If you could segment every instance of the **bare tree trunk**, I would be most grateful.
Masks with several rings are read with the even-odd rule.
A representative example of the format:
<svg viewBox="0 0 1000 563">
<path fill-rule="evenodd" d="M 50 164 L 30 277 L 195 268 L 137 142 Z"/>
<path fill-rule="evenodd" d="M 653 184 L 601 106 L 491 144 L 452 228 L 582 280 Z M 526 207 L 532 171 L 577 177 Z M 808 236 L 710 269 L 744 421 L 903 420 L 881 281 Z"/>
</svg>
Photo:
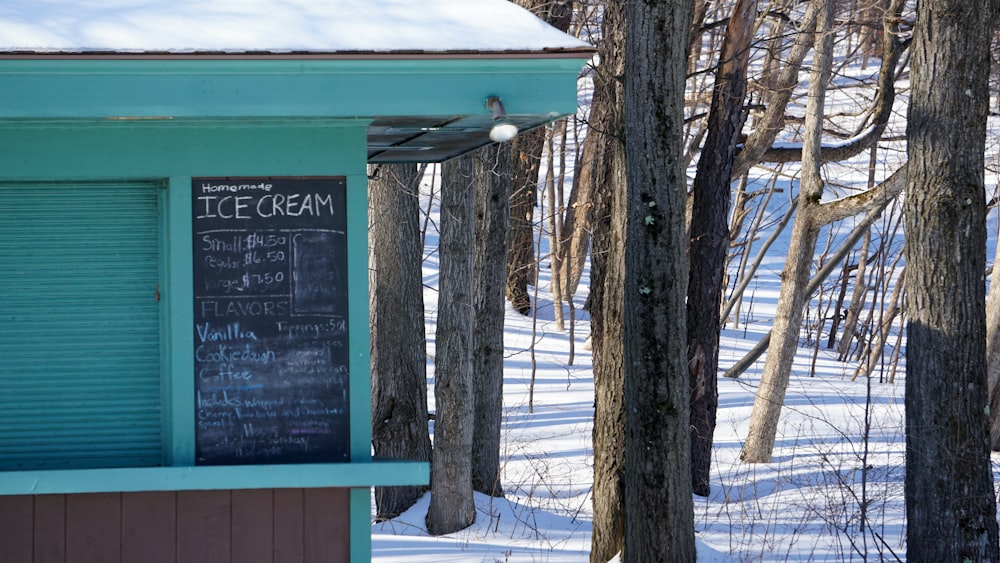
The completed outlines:
<svg viewBox="0 0 1000 563">
<path fill-rule="evenodd" d="M 882 19 L 885 35 L 876 95 L 870 114 L 871 123 L 849 141 L 827 146 L 821 146 L 819 156 L 820 162 L 842 161 L 854 156 L 876 143 L 884 131 L 892 112 L 895 90 L 896 67 L 903 50 L 903 44 L 897 37 L 899 33 L 900 14 L 907 0 L 892 0 L 888 10 Z M 782 147 L 771 147 L 772 136 L 764 152 L 760 154 L 760 161 L 773 162 L 790 162 L 804 160 L 805 147 L 800 148 L 792 146 Z M 778 96 L 783 97 L 791 92 L 778 92 Z M 752 140 L 748 139 L 746 147 L 751 147 Z M 754 154 L 761 147 L 754 147 Z M 747 151 L 747 156 L 751 156 L 751 151 Z M 763 135 L 760 140 L 767 138 Z M 737 168 L 742 171 L 742 167 Z"/>
<path fill-rule="evenodd" d="M 723 272 L 730 241 L 728 219 L 729 203 L 731 199 L 731 171 L 738 138 L 744 122 L 743 101 L 745 95 L 749 47 L 757 14 L 757 0 L 738 0 L 729 21 L 723 42 L 721 58 L 717 71 L 705 144 L 700 157 L 693 186 L 693 204 L 690 231 L 690 265 L 687 302 L 687 355 L 691 393 L 691 450 L 693 493 L 707 497 L 710 492 L 709 474 L 718 400 L 717 377 L 719 350 L 720 320 L 719 313 L 723 288 Z"/>
<path fill-rule="evenodd" d="M 576 293 L 586 265 L 586 260 L 592 240 L 594 197 L 593 165 L 594 151 L 602 134 L 589 131 L 583 138 L 582 147 L 578 152 L 574 176 L 566 213 L 561 227 L 564 239 L 562 247 L 563 253 L 561 261 L 561 277 L 566 295 L 571 297 Z M 597 87 L 591 102 L 591 119 L 595 118 L 594 109 L 597 103 Z"/>
<path fill-rule="evenodd" d="M 814 42 L 814 34 L 819 4 L 815 2 L 810 2 L 804 14 L 785 65 L 777 72 L 769 76 L 775 86 L 765 94 L 766 112 L 756 123 L 756 127 L 748 136 L 734 163 L 732 174 L 736 177 L 743 175 L 760 162 L 782 128 L 785 121 L 785 111 L 795 88 L 799 81 L 798 76 L 802 63 Z"/>
<path fill-rule="evenodd" d="M 997 3 L 992 0 L 923 0 L 918 2 L 911 69 L 911 98 L 907 119 L 909 169 L 905 213 L 907 281 L 906 410 L 906 482 L 907 560 L 915 563 L 949 561 L 1000 561 L 995 493 L 990 462 L 985 303 L 985 226 L 984 157 L 989 96 L 990 43 L 997 21 Z"/>
<path fill-rule="evenodd" d="M 594 88 L 587 132 L 581 153 L 577 176 L 573 181 L 579 185 L 577 199 L 580 203 L 572 210 L 571 215 L 590 214 L 589 218 L 574 218 L 572 226 L 565 227 L 572 232 L 568 246 L 574 268 L 582 268 L 585 259 L 579 253 L 587 244 L 591 244 L 591 285 L 586 308 L 591 311 L 592 335 L 599 330 L 600 306 L 597 301 L 601 298 L 604 262 L 607 258 L 607 236 L 610 231 L 610 194 L 612 189 L 609 183 L 613 150 L 612 144 L 624 140 L 618 137 L 622 119 L 622 111 L 616 91 L 621 89 L 617 83 L 620 78 L 612 75 L 610 55 L 612 43 L 605 39 L 599 47 L 601 64 L 595 69 Z M 607 38 L 608 28 L 617 16 L 617 8 L 613 5 L 605 9 L 601 36 Z M 595 339 L 594 346 L 596 360 L 598 347 Z M 619 54 L 617 60 L 623 65 L 623 57 Z"/>
<path fill-rule="evenodd" d="M 813 69 L 809 83 L 800 189 L 798 196 L 797 215 L 794 221 L 775 317 L 772 337 L 751 416 L 749 432 L 741 457 L 747 463 L 770 463 L 779 419 L 797 345 L 805 302 L 808 296 L 806 292 L 817 235 L 813 216 L 817 211 L 823 190 L 823 181 L 820 175 L 820 151 L 825 93 L 831 70 L 833 39 L 831 30 L 834 12 L 834 0 L 816 0 L 820 6 L 816 26 L 816 41 Z"/>
<path fill-rule="evenodd" d="M 767 204 L 774 192 L 773 183 L 766 196 L 764 202 L 760 204 L 754 220 L 746 235 L 740 263 L 738 270 L 738 284 L 723 307 L 720 316 L 720 324 L 725 324 L 732 313 L 734 327 L 738 327 L 743 294 L 763 261 L 767 251 L 787 225 L 794 213 L 795 207 L 794 201 L 789 207 L 772 232 L 758 250 L 753 262 L 748 269 L 747 264 L 755 236 L 760 230 Z"/>
<path fill-rule="evenodd" d="M 836 265 L 846 258 L 852 248 L 863 236 L 888 205 L 902 190 L 906 177 L 906 168 L 904 165 L 874 190 L 880 195 L 867 193 L 859 194 L 860 199 L 854 203 L 876 203 L 871 206 L 849 206 L 839 209 L 837 213 L 827 214 L 824 219 L 823 211 L 828 206 L 841 207 L 837 204 L 845 200 L 825 204 L 814 217 L 819 225 L 824 225 L 839 219 L 862 212 L 866 213 L 865 217 L 855 228 L 841 247 L 830 260 L 809 282 L 805 290 L 806 295 L 812 295 L 833 272 Z M 771 339 L 772 329 L 755 344 L 753 348 L 724 373 L 724 377 L 734 378 L 738 377 L 765 352 Z"/>
<path fill-rule="evenodd" d="M 878 329 L 872 336 L 866 353 L 862 359 L 851 378 L 852 382 L 859 377 L 867 377 L 871 375 L 883 355 L 884 346 L 889 336 L 890 329 L 896 318 L 901 312 L 901 300 L 905 284 L 905 267 L 896 280 L 891 297 L 888 304 L 888 308 L 882 308 L 881 317 L 878 323 Z"/>
<path fill-rule="evenodd" d="M 860 247 L 856 269 L 853 290 L 850 302 L 845 312 L 843 330 L 840 342 L 837 348 L 839 360 L 845 361 L 849 354 L 854 339 L 859 317 L 867 295 L 866 272 L 871 236 L 870 230 L 866 235 Z M 875 173 L 877 162 L 877 146 L 873 146 L 869 152 L 868 189 L 874 188 L 875 183 Z M 831 344 L 835 336 L 834 331 L 831 329 Z M 861 41 L 868 41 L 863 36 Z M 844 283 L 848 283 L 845 278 Z"/>
<path fill-rule="evenodd" d="M 564 211 L 561 185 L 557 186 L 555 167 L 556 152 L 555 143 L 557 131 L 561 131 L 562 141 L 561 153 L 565 150 L 566 120 L 561 120 L 554 129 L 547 133 L 546 146 L 547 163 L 545 177 L 545 198 L 549 205 L 548 222 L 549 236 L 550 286 L 554 310 L 555 330 L 562 333 L 565 329 L 565 320 L 563 304 L 568 295 L 564 291 L 564 284 L 562 276 L 563 240 L 561 215 Z"/>
<path fill-rule="evenodd" d="M 544 144 L 544 128 L 520 134 L 511 141 L 512 151 L 512 185 L 510 199 L 510 232 L 508 240 L 506 298 L 519 313 L 527 316 L 531 311 L 532 306 L 527 286 L 536 282 L 537 266 L 534 260 L 533 227 L 534 208 L 537 202 L 537 188 L 542 151 Z"/>
<path fill-rule="evenodd" d="M 624 300 L 625 320 L 625 486 L 626 526 L 623 562 L 696 561 L 690 455 L 690 389 L 686 357 L 687 339 L 684 313 L 687 281 L 685 212 L 687 188 L 683 152 L 684 92 L 688 44 L 694 0 L 659 2 L 632 0 L 628 3 L 626 46 L 625 99 L 628 190 L 627 238 Z"/>
<path fill-rule="evenodd" d="M 848 356 L 854 339 L 859 317 L 867 295 L 866 271 L 867 267 L 868 249 L 870 242 L 870 230 L 865 236 L 860 247 L 854 281 L 854 288 L 850 302 L 847 308 L 841 339 L 838 345 L 838 356 L 841 361 L 845 361 Z"/>
<path fill-rule="evenodd" d="M 428 426 L 426 367 L 427 356 L 423 308 L 418 188 L 420 175 L 417 165 L 380 165 L 369 185 L 369 238 L 371 247 L 370 300 L 372 404 L 372 442 L 375 455 L 430 462 L 431 448 Z M 428 489 L 424 486 L 375 487 L 376 520 L 392 519 L 412 506 Z"/>
<path fill-rule="evenodd" d="M 989 292 L 986 304 L 986 317 L 987 334 L 986 341 L 989 396 L 990 434 L 991 450 L 1000 451 L 1000 244 L 997 244 L 990 281 Z"/>
<path fill-rule="evenodd" d="M 743 175 L 737 181 L 729 218 L 728 233 L 729 245 L 723 267 L 722 293 L 720 297 L 721 304 L 726 304 L 726 292 L 731 282 L 735 284 L 739 281 L 746 267 L 752 245 L 753 234 L 749 232 L 747 236 L 743 241 L 739 241 L 740 236 L 747 224 L 747 220 L 752 216 L 748 205 L 752 197 L 747 191 L 749 184 L 749 175 Z M 729 322 L 729 315 L 720 315 L 720 329 L 725 328 Z M 738 259 L 736 276 L 730 276 L 730 267 Z M 738 327 L 738 321 L 733 326 Z M 770 199 L 766 195 L 764 199 Z"/>
<path fill-rule="evenodd" d="M 473 499 L 471 454 L 474 428 L 473 359 L 472 355 L 474 314 L 473 304 L 475 164 L 473 156 L 468 155 L 445 162 L 442 167 L 442 183 L 440 217 L 440 271 L 438 323 L 436 337 L 435 390 L 436 412 L 431 479 L 431 498 L 426 519 L 428 532 L 433 535 L 447 534 L 467 527 L 475 521 L 475 508 Z"/>
<path fill-rule="evenodd" d="M 595 394 L 595 406 L 593 432 L 594 472 L 593 505 L 593 532 L 590 558 L 593 563 L 604 563 L 621 551 L 624 539 L 625 512 L 624 483 L 625 446 L 624 441 L 623 357 L 624 335 L 622 309 L 624 287 L 624 223 L 626 192 L 623 122 L 624 84 L 625 6 L 622 2 L 605 3 L 599 66 L 595 73 L 595 92 L 588 138 L 593 137 L 592 156 L 588 157 L 585 146 L 584 165 L 591 167 L 595 198 L 590 303 Z"/>
<path fill-rule="evenodd" d="M 506 270 L 507 235 L 509 228 L 510 144 L 502 143 L 483 148 L 476 153 L 475 240 L 473 304 L 475 308 L 473 344 L 473 371 L 475 403 L 475 422 L 472 453 L 472 484 L 474 490 L 493 496 L 503 496 L 499 470 L 503 393 L 504 320 L 505 306 L 503 289 Z"/>
<path fill-rule="evenodd" d="M 836 337 L 837 333 L 840 329 L 840 324 L 842 317 L 841 313 L 844 309 L 843 305 L 847 297 L 847 290 L 851 273 L 853 269 L 848 261 L 845 261 L 842 270 L 841 275 L 837 283 L 839 290 L 836 297 L 831 304 L 832 312 L 831 318 L 832 320 L 827 343 L 827 349 L 832 350 L 836 343 Z M 822 337 L 817 334 L 817 338 Z"/>
<path fill-rule="evenodd" d="M 529 283 L 534 284 L 537 268 L 534 259 L 532 230 L 534 209 L 536 205 L 540 166 L 545 136 L 544 128 L 520 134 L 511 141 L 513 163 L 510 202 L 510 228 L 506 290 L 507 299 L 518 312 L 524 315 L 530 313 L 532 305 L 527 289 Z M 572 20 L 574 0 L 512 0 L 517 4 L 529 10 L 562 31 L 568 30 Z"/>
</svg>

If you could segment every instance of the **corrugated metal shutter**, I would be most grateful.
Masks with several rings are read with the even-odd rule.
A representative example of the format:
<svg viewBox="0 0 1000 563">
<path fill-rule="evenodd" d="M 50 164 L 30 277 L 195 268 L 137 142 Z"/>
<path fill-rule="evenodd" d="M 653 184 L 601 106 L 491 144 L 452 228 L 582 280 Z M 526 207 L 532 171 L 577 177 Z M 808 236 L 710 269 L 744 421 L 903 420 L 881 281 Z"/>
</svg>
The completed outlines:
<svg viewBox="0 0 1000 563">
<path fill-rule="evenodd" d="M 157 188 L 154 184 L 0 184 L 0 469 L 77 468 L 160 465 L 161 459 L 161 402 L 158 287 L 159 251 Z"/>
</svg>

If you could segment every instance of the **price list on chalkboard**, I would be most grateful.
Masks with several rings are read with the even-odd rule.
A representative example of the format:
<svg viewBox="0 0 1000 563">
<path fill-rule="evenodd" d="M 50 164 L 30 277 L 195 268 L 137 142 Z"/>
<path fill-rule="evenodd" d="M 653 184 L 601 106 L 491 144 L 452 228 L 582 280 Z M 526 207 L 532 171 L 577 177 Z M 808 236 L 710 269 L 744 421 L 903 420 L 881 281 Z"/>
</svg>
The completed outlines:
<svg viewBox="0 0 1000 563">
<path fill-rule="evenodd" d="M 203 465 L 332 462 L 349 460 L 348 359 L 346 221 L 346 180 L 342 177 L 316 178 L 195 178 L 192 182 L 194 281 L 194 337 L 196 462 Z"/>
</svg>

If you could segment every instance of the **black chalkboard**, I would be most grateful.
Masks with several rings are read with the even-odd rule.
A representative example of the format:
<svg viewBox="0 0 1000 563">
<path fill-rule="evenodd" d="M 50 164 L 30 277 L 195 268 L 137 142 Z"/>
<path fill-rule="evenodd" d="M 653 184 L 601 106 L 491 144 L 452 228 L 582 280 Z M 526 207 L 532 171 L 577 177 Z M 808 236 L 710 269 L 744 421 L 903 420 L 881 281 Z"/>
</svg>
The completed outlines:
<svg viewBox="0 0 1000 563">
<path fill-rule="evenodd" d="M 196 178 L 192 180 L 194 304 L 194 340 L 196 463 L 202 465 L 326 462 L 349 461 L 347 236 L 346 229 L 346 180 L 342 177 L 316 178 Z"/>
</svg>

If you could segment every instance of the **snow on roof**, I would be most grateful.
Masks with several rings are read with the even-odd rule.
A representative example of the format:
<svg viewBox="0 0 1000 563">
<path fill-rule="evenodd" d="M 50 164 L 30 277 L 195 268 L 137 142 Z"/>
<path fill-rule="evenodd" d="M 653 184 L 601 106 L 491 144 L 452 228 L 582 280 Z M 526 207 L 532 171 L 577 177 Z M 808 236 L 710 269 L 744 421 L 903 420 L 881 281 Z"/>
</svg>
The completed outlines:
<svg viewBox="0 0 1000 563">
<path fill-rule="evenodd" d="M 211 52 L 234 53 L 382 53 L 405 52 L 423 53 L 587 50 L 590 45 L 557 30 L 508 0 L 4 0 L 0 5 L 0 52 L 55 53 L 190 53 Z"/>
</svg>

